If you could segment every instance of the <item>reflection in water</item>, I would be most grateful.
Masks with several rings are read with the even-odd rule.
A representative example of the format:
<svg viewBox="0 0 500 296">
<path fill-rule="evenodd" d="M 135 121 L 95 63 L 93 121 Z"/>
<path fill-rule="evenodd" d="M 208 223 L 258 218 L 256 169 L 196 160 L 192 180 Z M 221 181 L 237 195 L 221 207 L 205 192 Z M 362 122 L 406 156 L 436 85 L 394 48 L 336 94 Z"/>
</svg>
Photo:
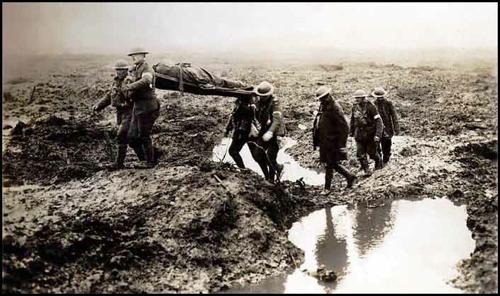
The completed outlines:
<svg viewBox="0 0 500 296">
<path fill-rule="evenodd" d="M 382 241 L 387 232 L 392 228 L 391 218 L 391 203 L 388 203 L 375 209 L 360 205 L 356 209 L 356 223 L 353 230 L 353 234 L 357 244 L 360 256 L 364 256 L 372 248 L 373 248 Z"/>
<path fill-rule="evenodd" d="M 289 232 L 289 239 L 305 252 L 305 262 L 290 275 L 271 279 L 249 286 L 231 289 L 229 292 L 317 293 L 400 292 L 420 293 L 441 292 L 461 293 L 461 291 L 446 283 L 457 275 L 456 264 L 472 252 L 475 244 L 466 225 L 466 213 L 465 206 L 458 207 L 446 199 L 425 199 L 418 201 L 397 200 L 385 206 L 374 208 L 358 207 L 351 209 L 346 206 L 337 206 L 314 212 L 294 224 Z M 324 283 L 302 271 L 304 269 L 312 271 L 322 265 L 337 272 L 338 278 L 335 283 Z"/>
<path fill-rule="evenodd" d="M 331 208 L 327 207 L 325 210 L 326 226 L 324 234 L 318 238 L 315 253 L 318 266 L 324 265 L 326 269 L 335 271 L 338 278 L 336 282 L 326 283 L 318 282 L 321 284 L 325 284 L 325 288 L 330 289 L 335 288 L 337 281 L 340 280 L 346 274 L 348 262 L 347 251 L 347 241 L 339 235 L 336 235 L 333 223 Z"/>
<path fill-rule="evenodd" d="M 468 257 L 475 247 L 469 229 L 465 226 L 466 216 L 465 206 L 457 207 L 448 200 L 427 200 L 409 201 L 400 200 L 374 208 L 359 205 L 353 209 L 343 205 L 314 212 L 295 223 L 289 231 L 289 240 L 305 252 L 304 263 L 290 274 L 267 279 L 256 284 L 231 289 L 227 292 L 319 293 L 391 292 L 462 292 L 445 283 L 456 275 L 456 264 L 459 260 Z M 284 138 L 283 147 L 278 154 L 278 162 L 285 164 L 283 179 L 292 181 L 302 178 L 307 185 L 323 185 L 324 175 L 302 167 L 283 151 L 296 143 L 292 139 Z M 314 271 L 322 264 L 328 269 L 334 270 L 338 277 L 336 282 L 325 284 L 301 270 Z M 223 158 L 232 139 L 226 138 L 213 150 L 213 160 L 218 161 Z M 262 175 L 246 146 L 240 151 L 246 166 Z M 224 161 L 233 162 L 230 156 L 225 155 Z"/>
</svg>

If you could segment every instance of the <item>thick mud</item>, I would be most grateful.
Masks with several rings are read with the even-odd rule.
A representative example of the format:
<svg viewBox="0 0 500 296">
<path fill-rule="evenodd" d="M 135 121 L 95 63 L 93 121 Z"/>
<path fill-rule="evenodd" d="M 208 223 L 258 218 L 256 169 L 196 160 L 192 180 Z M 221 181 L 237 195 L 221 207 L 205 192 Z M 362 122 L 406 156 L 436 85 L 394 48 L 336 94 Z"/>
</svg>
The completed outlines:
<svg viewBox="0 0 500 296">
<path fill-rule="evenodd" d="M 455 287 L 472 292 L 497 292 L 497 120 L 497 82 L 490 69 L 469 70 L 367 65 L 343 65 L 342 69 L 314 66 L 253 67 L 221 65 L 207 66 L 230 74 L 232 78 L 251 83 L 266 79 L 275 84 L 278 96 L 283 100 L 288 137 L 297 141 L 286 150 L 300 165 L 321 171 L 317 151 L 312 151 L 311 136 L 313 113 L 317 106 L 312 94 L 320 83 L 331 85 L 348 116 L 352 102 L 348 95 L 357 88 L 371 88 L 379 84 L 385 86 L 401 115 L 402 135 L 394 139 L 394 155 L 387 167 L 362 180 L 353 190 L 345 190 L 345 181 L 335 175 L 335 188 L 330 195 L 320 195 L 321 186 L 313 186 L 294 181 L 285 181 L 279 186 L 272 185 L 250 170 L 239 170 L 230 164 L 212 160 L 213 149 L 220 142 L 233 99 L 158 91 L 162 106 L 161 113 L 153 132 L 154 141 L 164 152 L 157 168 L 147 170 L 133 169 L 137 161 L 132 151 L 128 152 L 125 170 L 109 172 L 102 168 L 113 160 L 115 130 L 113 110 L 108 109 L 96 115 L 90 114 L 90 106 L 100 98 L 110 84 L 113 71 L 109 67 L 113 57 L 65 57 L 35 64 L 36 71 L 23 73 L 3 84 L 3 118 L 10 126 L 4 126 L 3 139 L 6 143 L 2 152 L 3 192 L 3 232 L 2 291 L 10 292 L 214 292 L 289 272 L 304 262 L 304 253 L 287 238 L 287 230 L 302 217 L 326 206 L 363 204 L 372 208 L 400 198 L 446 197 L 456 204 L 466 206 L 468 217 L 466 222 L 476 246 L 470 257 L 461 262 L 460 274 L 454 282 Z M 354 143 L 350 142 L 348 167 L 357 172 Z M 18 119 L 26 124 L 15 127 Z"/>
</svg>

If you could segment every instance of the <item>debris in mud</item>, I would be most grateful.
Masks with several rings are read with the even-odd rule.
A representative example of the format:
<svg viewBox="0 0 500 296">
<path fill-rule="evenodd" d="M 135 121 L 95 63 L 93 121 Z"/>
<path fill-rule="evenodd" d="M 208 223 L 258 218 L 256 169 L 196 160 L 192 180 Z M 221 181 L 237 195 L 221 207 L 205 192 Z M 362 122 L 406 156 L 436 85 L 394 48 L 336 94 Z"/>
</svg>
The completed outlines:
<svg viewBox="0 0 500 296">
<path fill-rule="evenodd" d="M 413 156 L 418 154 L 418 147 L 417 149 L 416 145 L 412 145 L 414 146 L 403 147 L 403 148 L 400 153 L 402 156 L 407 157 Z"/>
<path fill-rule="evenodd" d="M 336 281 L 337 277 L 336 273 L 332 270 L 327 270 L 323 264 L 316 269 L 316 271 L 309 271 L 305 270 L 309 275 L 314 277 L 322 281 L 327 282 L 331 282 Z"/>
</svg>

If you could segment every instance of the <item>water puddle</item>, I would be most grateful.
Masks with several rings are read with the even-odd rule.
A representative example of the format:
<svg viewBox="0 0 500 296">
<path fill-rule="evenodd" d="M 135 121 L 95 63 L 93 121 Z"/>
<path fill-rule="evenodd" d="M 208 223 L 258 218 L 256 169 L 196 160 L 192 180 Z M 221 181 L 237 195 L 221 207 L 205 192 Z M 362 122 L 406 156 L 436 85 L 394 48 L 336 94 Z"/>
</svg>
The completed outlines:
<svg viewBox="0 0 500 296">
<path fill-rule="evenodd" d="M 278 154 L 277 159 L 278 163 L 283 164 L 284 166 L 283 174 L 281 180 L 295 181 L 302 178 L 306 184 L 319 186 L 324 184 L 324 174 L 310 169 L 304 168 L 288 154 L 287 155 L 286 150 L 296 144 L 296 141 L 288 137 L 284 137 L 280 146 L 281 148 Z M 231 138 L 223 138 L 220 144 L 216 145 L 213 151 L 212 160 L 217 162 L 222 160 L 222 161 L 234 164 L 236 164 L 229 154 L 228 150 L 231 143 Z M 239 151 L 246 167 L 264 177 L 264 176 L 258 164 L 254 161 L 247 144 Z"/>
<path fill-rule="evenodd" d="M 337 206 L 314 212 L 293 224 L 288 236 L 291 241 L 305 252 L 305 262 L 290 274 L 264 280 L 256 284 L 233 288 L 223 292 L 240 293 L 258 292 L 279 293 L 411 293 L 462 293 L 447 282 L 457 276 L 456 264 L 462 259 L 468 257 L 476 245 L 466 225 L 466 211 L 465 206 L 456 207 L 448 199 L 426 199 L 418 201 L 397 200 L 377 208 Z M 335 272 L 338 277 L 336 281 L 328 283 L 320 281 L 306 272 L 315 270 L 321 265 Z"/>
</svg>

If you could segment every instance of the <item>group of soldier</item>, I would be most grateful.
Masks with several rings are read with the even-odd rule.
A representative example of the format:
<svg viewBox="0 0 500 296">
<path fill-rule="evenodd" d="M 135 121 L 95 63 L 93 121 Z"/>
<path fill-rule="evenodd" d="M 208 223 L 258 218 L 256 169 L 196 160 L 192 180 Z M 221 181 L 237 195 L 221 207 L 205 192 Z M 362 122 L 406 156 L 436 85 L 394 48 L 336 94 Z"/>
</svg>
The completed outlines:
<svg viewBox="0 0 500 296">
<path fill-rule="evenodd" d="M 320 161 L 326 164 L 325 181 L 325 190 L 330 190 L 334 169 L 347 179 L 347 188 L 351 188 L 358 177 L 352 173 L 339 163 L 347 158 L 347 152 L 346 145 L 348 136 L 354 137 L 356 144 L 356 155 L 363 171 L 366 177 L 372 174 L 369 167 L 368 156 L 375 162 L 375 170 L 381 169 L 390 160 L 392 139 L 393 135 L 399 134 L 399 128 L 398 117 L 393 104 L 386 96 L 386 91 L 381 87 L 376 87 L 370 95 L 376 99 L 373 104 L 368 98 L 368 94 L 363 90 L 356 90 L 353 95 L 355 101 L 352 108 L 350 124 L 346 120 L 342 107 L 331 95 L 331 88 L 323 86 L 316 91 L 315 96 L 320 102 L 319 111 L 314 123 L 313 134 L 313 140 L 314 150 L 318 145 L 320 149 Z"/>
<path fill-rule="evenodd" d="M 371 174 L 367 155 L 375 162 L 375 170 L 381 169 L 390 160 L 392 137 L 399 133 L 398 117 L 393 104 L 386 96 L 386 91 L 381 87 L 375 87 L 370 96 L 363 90 L 356 90 L 353 94 L 354 101 L 349 124 L 339 103 L 331 94 L 332 90 L 326 86 L 320 86 L 315 93 L 315 98 L 320 104 L 313 126 L 313 149 L 320 148 L 320 161 L 326 168 L 324 189 L 328 192 L 331 188 L 334 169 L 347 180 L 347 188 L 351 188 L 357 179 L 356 175 L 349 171 L 340 161 L 347 159 L 347 142 L 348 136 L 354 137 L 356 144 L 356 156 L 366 177 Z M 128 54 L 132 59 L 134 64 L 131 68 L 125 60 L 118 60 L 115 65 L 116 74 L 111 91 L 92 108 L 94 112 L 98 112 L 107 106 L 114 106 L 116 110 L 118 128 L 117 137 L 117 154 L 114 162 L 110 169 L 123 169 L 127 146 L 132 148 L 140 160 L 145 162 L 145 167 L 154 167 L 162 151 L 153 146 L 151 132 L 155 121 L 159 116 L 160 104 L 155 94 L 155 72 L 144 59 L 148 52 L 140 48 L 135 48 Z M 232 141 L 228 152 L 240 169 L 246 167 L 239 153 L 246 143 L 255 161 L 259 164 L 266 180 L 272 183 L 279 182 L 284 166 L 276 161 L 280 145 L 280 139 L 285 133 L 285 125 L 281 102 L 274 93 L 274 85 L 265 81 L 254 87 L 251 95 L 242 95 L 238 97 L 226 127 L 225 136 L 232 132 Z M 375 98 L 374 102 L 368 101 L 368 96 Z"/>
<path fill-rule="evenodd" d="M 140 48 L 132 49 L 128 55 L 132 58 L 134 64 L 131 68 L 125 60 L 118 60 L 115 65 L 116 75 L 114 79 L 112 90 L 96 104 L 92 108 L 94 112 L 98 112 L 104 108 L 111 105 L 116 108 L 116 112 L 118 128 L 117 135 L 117 154 L 114 162 L 110 169 L 120 169 L 124 167 L 124 162 L 126 155 L 127 145 L 133 149 L 139 159 L 145 163 L 145 167 L 149 168 L 154 167 L 157 162 L 160 155 L 160 150 L 154 147 L 151 138 L 151 133 L 155 120 L 159 117 L 160 107 L 159 100 L 156 98 L 154 86 L 154 71 L 148 64 L 145 59 L 148 52 Z"/>
<path fill-rule="evenodd" d="M 324 188 L 327 193 L 331 188 L 334 169 L 347 179 L 347 188 L 351 188 L 357 179 L 356 175 L 352 173 L 342 165 L 341 161 L 347 159 L 347 151 L 346 147 L 348 136 L 354 137 L 356 144 L 356 155 L 366 177 L 372 174 L 369 167 L 368 156 L 375 162 L 375 170 L 381 169 L 390 159 L 391 152 L 392 136 L 399 133 L 398 117 L 392 102 L 386 98 L 387 92 L 381 87 L 376 87 L 370 95 L 376 99 L 373 103 L 368 99 L 369 95 L 363 90 L 356 90 L 353 95 L 355 100 L 352 110 L 349 124 L 339 103 L 331 94 L 331 88 L 322 85 L 315 91 L 315 99 L 320 102 L 319 109 L 313 124 L 313 149 L 320 148 L 320 162 L 325 164 L 325 183 Z M 283 113 L 280 101 L 274 94 L 274 86 L 264 81 L 255 88 L 256 97 L 242 98 L 238 99 L 226 128 L 226 137 L 232 129 L 232 142 L 228 151 L 238 167 L 246 168 L 239 153 L 246 142 L 253 157 L 261 168 L 266 179 L 273 183 L 279 180 L 284 166 L 276 162 L 279 148 L 279 137 L 284 135 L 285 129 Z"/>
</svg>

